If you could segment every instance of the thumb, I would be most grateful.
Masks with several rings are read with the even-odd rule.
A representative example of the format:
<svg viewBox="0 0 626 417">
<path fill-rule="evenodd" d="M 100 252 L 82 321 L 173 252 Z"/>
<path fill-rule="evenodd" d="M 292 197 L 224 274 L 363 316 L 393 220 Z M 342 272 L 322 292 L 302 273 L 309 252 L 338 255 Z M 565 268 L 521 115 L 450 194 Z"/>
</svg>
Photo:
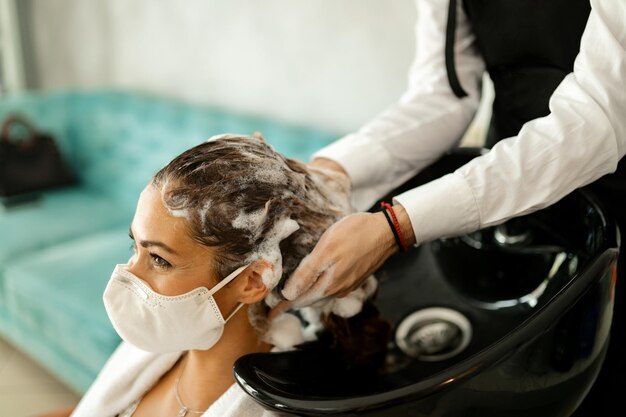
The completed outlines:
<svg viewBox="0 0 626 417">
<path fill-rule="evenodd" d="M 313 266 L 315 263 L 312 254 L 305 257 L 290 277 L 288 278 L 282 291 L 282 295 L 288 300 L 295 300 L 303 294 L 314 285 L 321 272 Z"/>
<path fill-rule="evenodd" d="M 271 321 L 275 318 L 282 314 L 284 312 L 290 309 L 292 305 L 292 303 L 288 301 L 281 301 L 274 307 L 269 311 L 268 315 L 268 319 Z"/>
</svg>

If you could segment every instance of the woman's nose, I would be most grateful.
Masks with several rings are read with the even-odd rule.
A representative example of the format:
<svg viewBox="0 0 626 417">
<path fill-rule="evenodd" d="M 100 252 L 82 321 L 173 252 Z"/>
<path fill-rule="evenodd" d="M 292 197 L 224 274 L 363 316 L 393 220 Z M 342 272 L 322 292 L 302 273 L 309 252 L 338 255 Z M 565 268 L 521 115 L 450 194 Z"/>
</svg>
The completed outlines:
<svg viewBox="0 0 626 417">
<path fill-rule="evenodd" d="M 126 270 L 136 277 L 143 281 L 147 284 L 154 289 L 153 283 L 149 269 L 147 265 L 148 260 L 144 257 L 150 255 L 146 254 L 143 254 L 140 252 L 136 252 L 129 260 L 127 263 Z"/>
<path fill-rule="evenodd" d="M 127 271 L 143 280 L 140 266 L 140 262 L 138 262 L 138 255 L 139 254 L 135 253 L 130 258 L 127 263 L 127 268 L 126 266 Z"/>
<path fill-rule="evenodd" d="M 134 266 L 136 262 L 137 254 L 135 253 L 133 253 L 129 258 L 127 262 L 126 263 L 127 269 L 129 269 L 133 267 Z"/>
</svg>

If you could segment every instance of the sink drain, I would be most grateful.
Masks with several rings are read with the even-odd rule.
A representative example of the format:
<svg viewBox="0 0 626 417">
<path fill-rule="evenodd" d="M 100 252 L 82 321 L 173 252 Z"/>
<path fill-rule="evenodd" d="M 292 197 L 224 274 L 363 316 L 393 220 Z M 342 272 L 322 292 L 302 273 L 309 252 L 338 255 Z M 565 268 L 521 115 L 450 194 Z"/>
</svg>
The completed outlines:
<svg viewBox="0 0 626 417">
<path fill-rule="evenodd" d="M 457 311 L 446 308 L 437 307 L 419 310 L 412 313 L 402 320 L 395 333 L 396 344 L 405 354 L 423 361 L 440 361 L 455 356 L 467 347 L 471 339 L 472 333 L 471 325 L 468 319 Z"/>
</svg>

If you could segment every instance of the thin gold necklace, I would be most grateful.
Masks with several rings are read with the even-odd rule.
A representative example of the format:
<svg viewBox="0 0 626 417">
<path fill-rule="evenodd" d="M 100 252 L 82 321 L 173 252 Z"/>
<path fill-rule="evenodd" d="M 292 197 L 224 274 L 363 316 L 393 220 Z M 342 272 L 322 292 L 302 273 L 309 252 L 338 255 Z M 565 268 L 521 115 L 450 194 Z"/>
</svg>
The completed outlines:
<svg viewBox="0 0 626 417">
<path fill-rule="evenodd" d="M 186 360 L 182 365 L 178 376 L 175 382 L 174 393 L 177 400 L 180 406 L 180 408 L 178 412 L 177 417 L 185 417 L 188 413 L 195 414 L 203 414 L 208 410 L 201 411 L 197 411 L 189 409 L 183 402 L 179 394 L 179 382 L 183 372 L 186 365 Z M 186 358 L 182 359 L 185 360 Z"/>
</svg>

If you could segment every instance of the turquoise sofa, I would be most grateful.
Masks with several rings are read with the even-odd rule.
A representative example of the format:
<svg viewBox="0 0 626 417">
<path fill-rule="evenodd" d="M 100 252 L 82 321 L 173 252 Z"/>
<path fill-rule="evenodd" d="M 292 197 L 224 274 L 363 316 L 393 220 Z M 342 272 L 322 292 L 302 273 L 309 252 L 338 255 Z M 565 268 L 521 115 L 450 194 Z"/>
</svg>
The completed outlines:
<svg viewBox="0 0 626 417">
<path fill-rule="evenodd" d="M 78 392 L 85 391 L 120 340 L 108 321 L 102 302 L 102 293 L 115 263 L 125 263 L 131 254 L 128 230 L 139 193 L 155 172 L 177 154 L 215 134 L 228 132 L 248 134 L 259 130 L 279 152 L 305 161 L 317 149 L 333 141 L 337 134 L 203 106 L 191 105 L 149 95 L 118 91 L 30 93 L 0 99 L 0 120 L 13 113 L 23 114 L 56 137 L 63 154 L 81 180 L 77 186 L 43 193 L 38 200 L 8 209 L 0 209 L 0 335 L 20 348 Z"/>
</svg>

